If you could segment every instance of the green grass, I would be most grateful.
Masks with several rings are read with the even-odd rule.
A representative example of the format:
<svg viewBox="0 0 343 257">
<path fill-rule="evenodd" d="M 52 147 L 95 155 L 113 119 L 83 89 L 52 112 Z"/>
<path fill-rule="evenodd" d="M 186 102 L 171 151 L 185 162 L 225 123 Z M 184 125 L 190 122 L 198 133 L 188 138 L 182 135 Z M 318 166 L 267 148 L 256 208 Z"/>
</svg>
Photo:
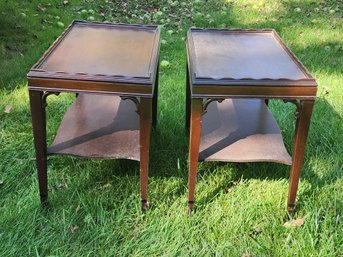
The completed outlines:
<svg viewBox="0 0 343 257">
<path fill-rule="evenodd" d="M 60 1 L 15 1 L 3 0 L 0 4 L 0 213 L 0 256 L 243 256 L 343 256 L 343 177 L 343 92 L 341 88 L 343 84 L 343 1 L 282 1 L 262 0 L 190 1 L 180 1 L 176 4 L 166 1 L 70 1 L 65 5 Z M 151 208 L 143 215 L 140 210 L 139 191 L 139 166 L 137 162 L 122 160 L 94 160 L 54 157 L 49 160 L 49 209 L 42 209 L 39 202 L 29 106 L 25 74 L 45 50 L 64 29 L 57 26 L 59 20 L 67 26 L 73 19 L 86 19 L 93 15 L 96 21 L 163 24 L 162 37 L 168 43 L 161 46 L 161 60 L 170 61 L 170 67 L 161 71 L 158 110 L 158 127 L 152 134 L 149 189 Z M 287 44 L 316 78 L 319 85 L 298 195 L 297 213 L 291 218 L 304 218 L 304 225 L 286 229 L 285 223 L 289 172 L 289 166 L 270 163 L 233 164 L 229 163 L 200 163 L 196 197 L 196 211 L 190 218 L 187 214 L 187 154 L 188 140 L 184 131 L 185 103 L 185 37 L 187 29 L 192 27 L 275 28 Z M 49 144 L 63 115 L 73 99 L 72 94 L 49 97 L 47 111 Z M 281 126 L 286 145 L 291 153 L 294 127 L 293 110 L 280 101 L 271 101 L 271 108 Z M 93 9 L 95 14 L 82 15 L 83 10 Z M 7 105 L 13 106 L 10 113 L 3 112 Z M 164 13 L 158 18 L 155 13 L 160 10 Z M 166 30 L 174 30 L 170 36 Z"/>
</svg>

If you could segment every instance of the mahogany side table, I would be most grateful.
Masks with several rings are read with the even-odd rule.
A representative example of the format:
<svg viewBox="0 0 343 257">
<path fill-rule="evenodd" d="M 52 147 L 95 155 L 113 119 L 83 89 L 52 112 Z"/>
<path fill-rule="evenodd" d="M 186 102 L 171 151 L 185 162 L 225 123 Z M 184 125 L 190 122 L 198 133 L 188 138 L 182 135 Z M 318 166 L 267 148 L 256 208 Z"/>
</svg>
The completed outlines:
<svg viewBox="0 0 343 257">
<path fill-rule="evenodd" d="M 47 201 L 48 192 L 47 179 L 47 155 L 51 154 L 68 155 L 90 158 L 129 159 L 140 161 L 140 191 L 143 210 L 147 208 L 147 196 L 149 153 L 151 122 L 155 127 L 157 120 L 158 66 L 160 33 L 157 26 L 115 24 L 92 22 L 74 21 L 44 54 L 38 62 L 32 67 L 27 76 L 30 101 L 40 196 L 42 202 Z M 63 118 L 52 145 L 47 148 L 46 139 L 46 124 L 45 109 L 47 96 L 51 94 L 57 94 L 61 92 L 76 93 L 77 97 Z"/>
<path fill-rule="evenodd" d="M 288 211 L 292 213 L 295 209 L 295 202 L 296 196 L 311 116 L 317 89 L 316 81 L 283 42 L 275 31 L 270 29 L 262 30 L 199 29 L 194 28 L 188 31 L 187 40 L 187 74 L 186 97 L 186 128 L 190 129 L 189 150 L 188 204 L 190 212 L 193 208 L 198 161 L 257 162 L 275 162 L 291 165 L 290 181 L 288 199 Z M 284 145 L 279 127 L 268 108 L 268 99 L 279 99 L 296 104 L 296 124 L 292 158 L 288 153 Z"/>
</svg>

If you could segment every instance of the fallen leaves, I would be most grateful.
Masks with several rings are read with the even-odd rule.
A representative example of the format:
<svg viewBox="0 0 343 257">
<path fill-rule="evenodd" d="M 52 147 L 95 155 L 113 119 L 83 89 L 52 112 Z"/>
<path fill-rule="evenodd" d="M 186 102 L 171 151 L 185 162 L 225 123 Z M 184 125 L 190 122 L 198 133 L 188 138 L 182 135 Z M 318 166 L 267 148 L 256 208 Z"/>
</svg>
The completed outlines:
<svg viewBox="0 0 343 257">
<path fill-rule="evenodd" d="M 161 67 L 163 68 L 167 68 L 171 65 L 170 64 L 168 61 L 164 60 L 162 60 L 160 64 Z"/>
<path fill-rule="evenodd" d="M 250 238 L 251 237 L 254 237 L 262 233 L 262 229 L 258 227 L 256 227 L 253 231 L 249 233 Z"/>
<path fill-rule="evenodd" d="M 79 205 L 78 205 L 75 211 L 77 214 L 81 209 L 82 207 Z"/>
<path fill-rule="evenodd" d="M 71 233 L 73 233 L 73 234 L 77 232 L 79 230 L 79 226 L 77 225 L 71 225 L 70 228 Z"/>
<path fill-rule="evenodd" d="M 112 184 L 108 183 L 104 185 L 101 187 L 101 190 L 105 190 L 112 187 Z"/>
<path fill-rule="evenodd" d="M 13 106 L 11 105 L 6 105 L 4 111 L 4 112 L 8 114 L 11 113 Z"/>
<path fill-rule="evenodd" d="M 301 8 L 298 7 L 294 9 L 295 12 L 300 13 L 301 12 Z"/>
<path fill-rule="evenodd" d="M 38 4 L 37 9 L 38 11 L 45 12 L 46 11 L 46 7 L 45 7 L 40 4 Z"/>
<path fill-rule="evenodd" d="M 63 25 L 65 24 L 60 21 L 59 20 L 56 24 L 58 27 L 63 28 L 64 28 L 65 25 Z"/>
<path fill-rule="evenodd" d="M 292 228 L 293 226 L 293 228 L 302 226 L 304 223 L 304 218 L 298 218 L 294 220 L 290 220 L 284 223 L 284 227 L 288 228 Z"/>
<path fill-rule="evenodd" d="M 328 95 L 330 92 L 330 88 L 327 86 L 323 86 L 323 93 L 324 95 Z"/>
<path fill-rule="evenodd" d="M 91 214 L 87 214 L 84 219 L 84 223 L 89 224 L 93 222 L 93 218 Z"/>
<path fill-rule="evenodd" d="M 60 185 L 59 183 L 57 187 L 60 189 L 68 189 L 68 185 L 65 183 L 60 183 Z"/>
</svg>

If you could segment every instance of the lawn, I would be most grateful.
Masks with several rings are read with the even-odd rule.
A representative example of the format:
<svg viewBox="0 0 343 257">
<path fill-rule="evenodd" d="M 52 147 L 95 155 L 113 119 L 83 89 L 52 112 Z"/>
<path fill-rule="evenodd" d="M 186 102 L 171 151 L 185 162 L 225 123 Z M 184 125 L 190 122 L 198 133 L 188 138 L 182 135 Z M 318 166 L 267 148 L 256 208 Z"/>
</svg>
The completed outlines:
<svg viewBox="0 0 343 257">
<path fill-rule="evenodd" d="M 343 256 L 343 89 L 343 1 L 287 0 L 239 0 L 207 1 L 201 0 L 183 1 L 161 0 L 135 1 L 49 0 L 15 1 L 1 0 L 0 5 L 0 238 L 0 256 Z M 27 87 L 26 73 L 55 39 L 74 19 L 130 23 L 160 24 L 162 29 L 160 59 L 168 61 L 171 65 L 161 69 L 158 110 L 158 125 L 152 134 L 149 177 L 149 190 L 150 208 L 145 214 L 140 211 L 139 182 L 139 163 L 127 160 L 91 160 L 68 157 L 51 157 L 48 165 L 49 189 L 49 208 L 40 208 Z M 196 195 L 196 209 L 192 216 L 187 215 L 187 160 L 188 138 L 184 131 L 185 109 L 185 35 L 190 26 L 224 28 L 274 28 L 296 55 L 316 78 L 319 86 L 298 193 L 297 212 L 292 216 L 287 216 L 286 212 L 289 172 L 289 166 L 272 163 L 200 163 Z M 277 100 L 270 102 L 270 107 L 281 127 L 287 149 L 291 152 L 294 127 L 294 107 Z M 50 143 L 65 111 L 74 99 L 72 94 L 49 97 L 47 111 L 47 134 Z M 285 226 L 286 220 L 291 220 L 291 225 Z"/>
</svg>

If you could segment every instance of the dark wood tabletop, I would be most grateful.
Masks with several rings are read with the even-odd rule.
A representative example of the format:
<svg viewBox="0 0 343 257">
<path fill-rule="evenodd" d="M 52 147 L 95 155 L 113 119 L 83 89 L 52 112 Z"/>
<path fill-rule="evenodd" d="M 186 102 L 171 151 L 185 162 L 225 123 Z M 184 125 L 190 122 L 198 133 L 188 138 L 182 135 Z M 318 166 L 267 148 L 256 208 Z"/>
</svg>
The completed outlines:
<svg viewBox="0 0 343 257">
<path fill-rule="evenodd" d="M 272 29 L 256 30 L 205 29 L 192 29 L 188 30 L 187 44 L 188 56 L 190 65 L 189 69 L 193 95 L 231 95 L 232 97 L 253 96 L 260 97 L 264 95 L 269 97 L 282 98 L 289 97 L 314 98 L 316 94 L 316 81 L 290 50 L 282 41 L 276 32 Z"/>
<path fill-rule="evenodd" d="M 74 21 L 45 53 L 42 57 L 31 69 L 28 74 L 28 77 L 30 89 L 38 89 L 44 85 L 45 88 L 56 89 L 64 89 L 67 91 L 71 88 L 86 92 L 93 90 L 99 92 L 107 91 L 111 92 L 138 93 L 152 95 L 153 90 L 152 86 L 156 77 L 156 72 L 158 63 L 159 39 L 159 30 L 157 26 L 139 25 L 92 23 L 81 21 Z"/>
</svg>

